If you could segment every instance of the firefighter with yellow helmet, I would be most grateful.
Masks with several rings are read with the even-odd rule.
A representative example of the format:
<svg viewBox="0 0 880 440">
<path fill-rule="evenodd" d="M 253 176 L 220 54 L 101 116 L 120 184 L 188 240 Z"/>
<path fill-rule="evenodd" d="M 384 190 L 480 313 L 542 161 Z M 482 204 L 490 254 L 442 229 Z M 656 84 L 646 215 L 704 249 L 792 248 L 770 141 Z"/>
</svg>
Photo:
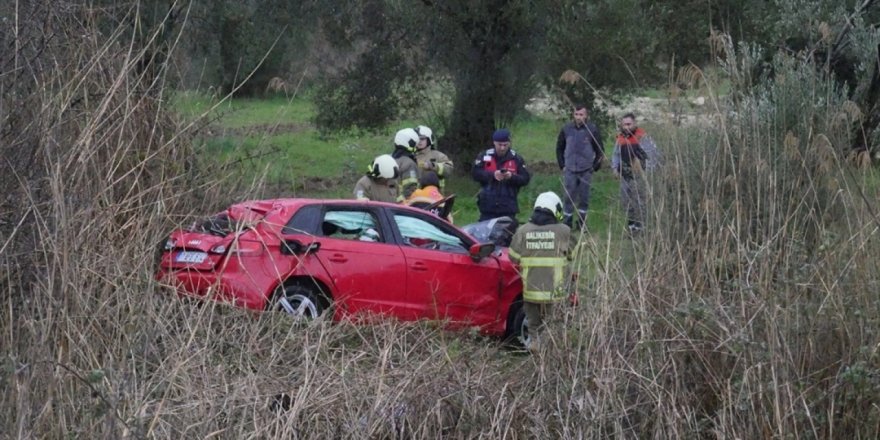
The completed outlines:
<svg viewBox="0 0 880 440">
<path fill-rule="evenodd" d="M 419 141 L 415 155 L 415 159 L 422 173 L 429 171 L 436 173 L 439 179 L 439 183 L 438 187 L 440 191 L 444 190 L 446 177 L 452 174 L 453 170 L 453 162 L 447 155 L 437 150 L 432 130 L 428 127 L 423 125 L 419 125 L 415 129 L 419 137 Z"/>
<path fill-rule="evenodd" d="M 367 173 L 356 184 L 354 190 L 355 198 L 359 200 L 370 200 L 395 203 L 399 198 L 398 182 L 399 174 L 399 169 L 397 161 L 391 155 L 385 154 L 376 157 L 370 166 Z"/>
<path fill-rule="evenodd" d="M 415 154 L 419 141 L 419 136 L 415 129 L 407 128 L 398 131 L 394 138 L 394 150 L 391 155 L 396 161 L 399 168 L 401 195 L 397 201 L 402 201 L 409 197 L 418 187 L 419 171 L 418 166 L 415 160 Z"/>
<path fill-rule="evenodd" d="M 545 316 L 549 313 L 553 303 L 561 301 L 567 297 L 565 290 L 568 277 L 567 268 L 571 255 L 570 243 L 571 229 L 561 221 L 563 217 L 563 203 L 559 196 L 553 192 L 544 192 L 537 197 L 532 215 L 529 222 L 518 228 L 511 241 L 509 252 L 510 259 L 520 265 L 523 284 L 523 306 L 525 313 L 525 324 L 528 330 L 528 335 L 523 342 L 530 351 L 536 351 L 539 344 L 540 334 L 545 326 Z"/>
</svg>

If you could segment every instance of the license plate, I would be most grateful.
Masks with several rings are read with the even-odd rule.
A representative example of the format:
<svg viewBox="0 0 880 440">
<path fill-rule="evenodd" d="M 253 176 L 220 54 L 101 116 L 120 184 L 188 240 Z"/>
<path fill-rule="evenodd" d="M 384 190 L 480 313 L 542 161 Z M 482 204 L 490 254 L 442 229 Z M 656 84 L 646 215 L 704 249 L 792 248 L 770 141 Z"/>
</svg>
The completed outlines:
<svg viewBox="0 0 880 440">
<path fill-rule="evenodd" d="M 181 263 L 201 263 L 207 258 L 207 254 L 204 252 L 200 252 L 182 251 L 177 254 L 174 261 Z"/>
</svg>

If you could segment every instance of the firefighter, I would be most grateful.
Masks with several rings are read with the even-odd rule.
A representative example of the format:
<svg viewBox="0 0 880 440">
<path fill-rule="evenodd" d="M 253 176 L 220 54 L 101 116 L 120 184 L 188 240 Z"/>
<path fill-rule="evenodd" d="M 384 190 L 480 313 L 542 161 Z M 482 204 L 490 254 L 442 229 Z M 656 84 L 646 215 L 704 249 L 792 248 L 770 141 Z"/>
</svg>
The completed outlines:
<svg viewBox="0 0 880 440">
<path fill-rule="evenodd" d="M 453 162 L 443 153 L 437 150 L 433 135 L 433 131 L 427 126 L 421 125 L 415 128 L 419 136 L 419 141 L 415 155 L 415 159 L 421 172 L 431 171 L 435 173 L 439 179 L 438 190 L 444 191 L 446 177 L 452 174 L 453 168 Z"/>
<path fill-rule="evenodd" d="M 418 187 L 419 170 L 415 158 L 415 154 L 419 140 L 419 136 L 415 129 L 407 128 L 398 131 L 395 136 L 394 141 L 394 150 L 391 155 L 397 162 L 399 169 L 401 194 L 397 201 L 401 202 L 411 195 Z"/>
<path fill-rule="evenodd" d="M 373 161 L 366 174 L 356 184 L 354 190 L 355 198 L 359 200 L 370 200 L 396 203 L 399 199 L 398 181 L 399 173 L 399 169 L 397 161 L 390 155 L 385 154 L 376 157 Z"/>
<path fill-rule="evenodd" d="M 523 304 L 528 332 L 525 342 L 526 348 L 533 352 L 538 350 L 541 334 L 545 327 L 545 317 L 549 314 L 553 303 L 566 299 L 567 264 L 571 257 L 570 244 L 571 229 L 561 221 L 563 217 L 563 203 L 559 196 L 553 192 L 544 192 L 537 197 L 532 215 L 528 223 L 518 228 L 512 239 L 509 251 L 510 259 L 520 265 L 523 284 Z"/>
</svg>

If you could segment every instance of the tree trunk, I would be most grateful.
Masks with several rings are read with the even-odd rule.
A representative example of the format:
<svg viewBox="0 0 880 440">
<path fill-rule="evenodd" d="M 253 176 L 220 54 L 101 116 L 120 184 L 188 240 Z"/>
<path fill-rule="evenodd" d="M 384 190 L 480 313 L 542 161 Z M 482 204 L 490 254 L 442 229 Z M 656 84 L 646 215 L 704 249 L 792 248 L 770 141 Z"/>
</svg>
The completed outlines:
<svg viewBox="0 0 880 440">
<path fill-rule="evenodd" d="M 494 115 L 496 100 L 495 88 L 488 82 L 485 74 L 479 75 L 462 75 L 460 79 L 457 90 L 449 127 L 446 134 L 440 142 L 441 147 L 458 165 L 454 168 L 463 173 L 469 173 L 474 159 L 480 150 L 488 147 L 491 143 L 491 135 L 495 128 Z"/>
</svg>

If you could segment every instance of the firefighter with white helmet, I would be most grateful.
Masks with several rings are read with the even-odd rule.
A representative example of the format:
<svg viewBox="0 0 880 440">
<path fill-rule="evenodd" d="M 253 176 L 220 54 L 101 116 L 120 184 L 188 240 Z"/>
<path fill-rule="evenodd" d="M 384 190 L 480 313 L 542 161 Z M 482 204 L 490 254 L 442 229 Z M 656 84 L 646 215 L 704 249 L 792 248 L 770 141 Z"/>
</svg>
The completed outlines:
<svg viewBox="0 0 880 440">
<path fill-rule="evenodd" d="M 418 188 L 419 170 L 415 158 L 415 154 L 419 141 L 419 136 L 415 129 L 407 128 L 398 131 L 394 138 L 394 150 L 391 155 L 396 161 L 399 167 L 400 179 L 400 185 L 402 193 L 398 201 L 402 201 Z"/>
<path fill-rule="evenodd" d="M 396 203 L 399 199 L 398 180 L 400 174 L 398 163 L 389 153 L 375 157 L 366 174 L 356 183 L 354 191 L 355 198 L 359 200 L 370 200 Z"/>
<path fill-rule="evenodd" d="M 419 142 L 414 156 L 420 170 L 425 171 L 432 171 L 437 174 L 440 180 L 439 189 L 442 191 L 445 187 L 445 182 L 446 176 L 451 175 L 453 170 L 453 162 L 443 153 L 437 150 L 432 130 L 428 127 L 423 125 L 419 125 L 415 129 L 419 137 Z"/>
<path fill-rule="evenodd" d="M 563 217 L 563 203 L 559 196 L 553 192 L 544 192 L 537 197 L 532 215 L 529 222 L 518 228 L 512 239 L 508 254 L 513 262 L 519 263 L 523 282 L 523 307 L 525 311 L 525 324 L 528 330 L 528 339 L 523 341 L 530 351 L 537 351 L 540 339 L 540 334 L 545 326 L 545 317 L 550 311 L 552 304 L 568 297 L 564 290 L 568 279 L 567 266 L 571 256 L 570 241 L 571 229 L 561 221 Z"/>
</svg>

